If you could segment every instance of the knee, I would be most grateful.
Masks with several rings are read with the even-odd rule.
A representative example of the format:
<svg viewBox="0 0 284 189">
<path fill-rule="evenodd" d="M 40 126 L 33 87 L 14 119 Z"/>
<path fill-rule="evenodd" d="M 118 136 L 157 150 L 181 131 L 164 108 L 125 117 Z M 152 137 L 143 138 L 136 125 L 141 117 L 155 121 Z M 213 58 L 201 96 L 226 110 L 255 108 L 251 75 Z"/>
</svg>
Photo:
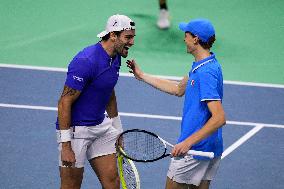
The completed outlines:
<svg viewBox="0 0 284 189">
<path fill-rule="evenodd" d="M 118 175 L 117 174 L 113 174 L 113 175 L 108 177 L 108 179 L 107 179 L 102 183 L 103 187 L 103 189 L 120 189 L 120 179 Z"/>
<path fill-rule="evenodd" d="M 81 185 L 81 183 L 73 180 L 74 181 L 62 182 L 61 181 L 61 185 L 60 189 L 80 189 Z"/>
<path fill-rule="evenodd" d="M 80 189 L 83 177 L 83 171 L 81 170 L 63 169 L 62 168 L 60 173 L 61 181 L 61 189 Z"/>
</svg>

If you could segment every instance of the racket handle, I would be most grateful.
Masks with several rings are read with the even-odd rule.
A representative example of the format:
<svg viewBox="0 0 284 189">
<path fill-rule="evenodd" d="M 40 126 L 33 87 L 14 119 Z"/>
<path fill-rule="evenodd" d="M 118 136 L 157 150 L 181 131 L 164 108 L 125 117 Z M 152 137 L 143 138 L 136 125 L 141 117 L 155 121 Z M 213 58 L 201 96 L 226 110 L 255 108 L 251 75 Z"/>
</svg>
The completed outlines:
<svg viewBox="0 0 284 189">
<path fill-rule="evenodd" d="M 211 159 L 215 158 L 214 157 L 214 153 L 212 152 L 206 152 L 200 151 L 190 150 L 189 149 L 188 154 L 193 155 L 195 155 L 207 157 Z"/>
</svg>

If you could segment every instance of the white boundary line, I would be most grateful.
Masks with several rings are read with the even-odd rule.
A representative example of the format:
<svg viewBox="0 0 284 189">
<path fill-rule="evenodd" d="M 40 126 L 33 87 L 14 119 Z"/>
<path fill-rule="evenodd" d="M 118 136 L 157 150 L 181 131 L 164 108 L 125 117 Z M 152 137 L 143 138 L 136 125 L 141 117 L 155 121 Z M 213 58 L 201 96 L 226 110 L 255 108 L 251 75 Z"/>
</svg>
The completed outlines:
<svg viewBox="0 0 284 189">
<path fill-rule="evenodd" d="M 258 125 L 256 126 L 247 133 L 234 143 L 225 150 L 222 155 L 221 159 L 225 158 L 228 155 L 241 145 L 248 140 L 254 135 L 261 130 L 264 126 L 260 125 Z"/>
<path fill-rule="evenodd" d="M 253 126 L 254 128 L 252 129 L 238 140 L 226 149 L 223 153 L 221 158 L 223 159 L 224 158 L 248 140 L 259 131 L 264 127 L 269 127 L 280 128 L 284 129 L 284 125 L 268 124 L 259 123 L 245 122 L 227 121 L 227 124 L 236 125 Z M 123 116 L 134 117 L 139 117 L 157 119 L 177 120 L 181 120 L 181 117 L 169 116 L 156 115 L 131 113 L 119 112 L 119 115 Z M 6 104 L 0 103 L 0 107 L 10 108 L 27 109 L 38 110 L 57 111 L 57 107 L 37 106 L 26 105 Z"/>
<path fill-rule="evenodd" d="M 36 70 L 46 71 L 63 72 L 67 72 L 67 69 L 65 68 L 48 67 L 44 67 L 34 66 L 24 65 L 10 64 L 0 63 L 0 67 L 9 68 L 25 69 Z M 224 83 L 227 84 L 233 85 L 252 86 L 261 87 L 280 88 L 284 88 L 284 85 L 279 84 L 259 83 L 249 82 L 231 81 L 225 80 Z M 180 80 L 183 78 L 181 77 L 170 76 L 156 75 L 156 76 L 158 77 L 175 80 Z M 133 75 L 128 73 L 120 73 L 121 76 L 128 77 L 133 77 Z"/>
<path fill-rule="evenodd" d="M 165 116 L 161 115 L 147 114 L 133 113 L 119 112 L 119 115 L 129 117 L 133 117 L 148 118 L 155 119 L 174 120 L 179 121 L 183 118 L 175 116 Z M 0 107 L 9 108 L 26 109 L 37 110 L 56 111 L 57 111 L 57 107 L 38 106 L 25 105 L 11 104 L 0 103 Z M 225 123 L 232 125 L 251 126 L 256 126 L 260 125 L 264 127 L 275 128 L 280 128 L 284 129 L 284 125 L 274 124 L 257 123 L 253 122 L 242 122 L 232 121 L 228 121 Z"/>
<path fill-rule="evenodd" d="M 20 41 L 22 40 L 19 40 L 16 42 L 3 47 L 3 49 L 10 49 L 16 47 L 21 47 L 32 43 L 41 41 L 45 40 L 58 36 L 71 32 L 78 30 L 84 27 L 84 25 L 80 25 L 78 26 L 74 26 L 76 27 L 69 28 L 66 30 L 56 31 L 45 35 L 32 37 L 32 38 L 27 39 Z"/>
</svg>

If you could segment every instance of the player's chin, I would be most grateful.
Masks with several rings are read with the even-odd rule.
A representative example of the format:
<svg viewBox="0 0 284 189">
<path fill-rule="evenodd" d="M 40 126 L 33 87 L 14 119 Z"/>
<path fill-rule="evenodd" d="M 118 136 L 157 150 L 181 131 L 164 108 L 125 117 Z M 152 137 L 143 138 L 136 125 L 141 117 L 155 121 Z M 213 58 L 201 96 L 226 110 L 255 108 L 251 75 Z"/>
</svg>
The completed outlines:
<svg viewBox="0 0 284 189">
<path fill-rule="evenodd" d="M 119 54 L 124 58 L 126 58 L 128 55 L 128 50 L 124 50 Z"/>
</svg>

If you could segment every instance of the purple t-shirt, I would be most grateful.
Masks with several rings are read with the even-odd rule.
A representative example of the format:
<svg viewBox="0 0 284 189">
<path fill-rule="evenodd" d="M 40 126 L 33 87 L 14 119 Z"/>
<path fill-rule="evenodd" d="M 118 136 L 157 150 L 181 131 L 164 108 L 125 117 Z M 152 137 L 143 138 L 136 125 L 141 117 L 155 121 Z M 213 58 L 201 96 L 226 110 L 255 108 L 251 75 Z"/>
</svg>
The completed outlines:
<svg viewBox="0 0 284 189">
<path fill-rule="evenodd" d="M 73 103 L 72 107 L 71 122 L 71 126 L 92 126 L 100 124 L 103 120 L 105 116 L 104 114 L 111 95 L 114 88 L 117 82 L 119 75 L 119 71 L 121 64 L 121 56 L 117 55 L 115 57 L 111 58 L 106 52 L 103 48 L 100 42 L 84 49 L 77 54 L 70 63 L 68 67 L 67 77 L 65 83 L 69 87 L 81 91 L 81 93 L 77 100 Z M 58 119 L 56 123 L 56 128 L 59 129 Z"/>
</svg>

